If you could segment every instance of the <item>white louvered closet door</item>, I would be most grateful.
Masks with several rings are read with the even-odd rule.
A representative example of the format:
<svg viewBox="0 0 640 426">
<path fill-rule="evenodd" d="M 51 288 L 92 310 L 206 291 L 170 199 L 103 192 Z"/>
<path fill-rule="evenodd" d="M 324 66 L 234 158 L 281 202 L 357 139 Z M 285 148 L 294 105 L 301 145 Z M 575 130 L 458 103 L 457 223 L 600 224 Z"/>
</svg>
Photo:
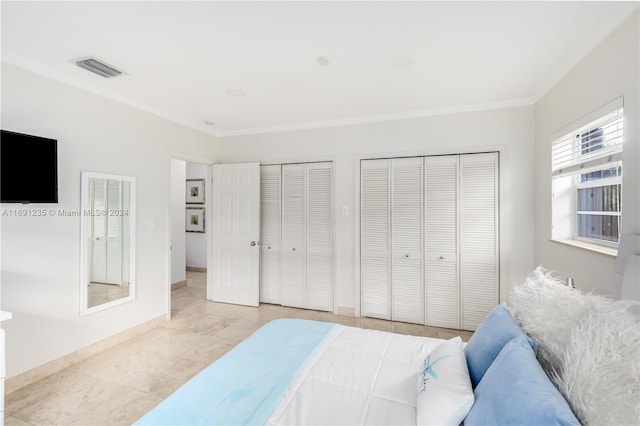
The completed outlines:
<svg viewBox="0 0 640 426">
<path fill-rule="evenodd" d="M 327 162 L 307 164 L 307 189 L 306 193 L 307 207 L 306 274 L 307 301 L 306 307 L 311 309 L 331 311 L 333 307 L 333 229 L 332 162 Z"/>
<path fill-rule="evenodd" d="M 390 290 L 390 175 L 390 160 L 361 160 L 361 258 L 361 316 L 391 319 Z"/>
<path fill-rule="evenodd" d="M 266 165 L 260 167 L 261 174 L 260 183 L 261 187 L 260 242 L 260 302 L 280 304 L 281 300 L 280 282 L 281 278 L 281 203 L 281 165 Z"/>
<path fill-rule="evenodd" d="M 107 235 L 107 282 L 122 285 L 122 216 L 116 215 L 107 215 L 107 225 L 106 229 Z M 122 182 L 108 179 L 107 182 L 107 209 L 117 211 L 122 209 Z"/>
<path fill-rule="evenodd" d="M 499 263 L 498 248 L 498 153 L 493 153 L 460 155 L 460 284 L 462 295 L 461 304 L 462 308 L 461 329 L 475 330 L 485 317 L 498 302 Z"/>
<path fill-rule="evenodd" d="M 91 282 L 107 283 L 107 223 L 106 221 L 108 216 L 95 214 L 91 216 L 91 274 L 90 278 Z M 94 211 L 105 211 L 107 208 L 107 200 L 106 179 L 95 178 L 90 180 L 91 208 Z"/>
<path fill-rule="evenodd" d="M 423 190 L 423 157 L 391 159 L 391 245 L 392 249 L 391 298 L 391 320 L 399 321 L 424 324 L 424 304 L 422 258 Z"/>
<path fill-rule="evenodd" d="M 306 308 L 307 293 L 306 278 L 306 203 L 305 199 L 306 185 L 306 164 L 284 164 L 282 168 L 282 267 L 281 272 L 282 276 L 281 301 L 282 305 L 295 307 Z"/>
<path fill-rule="evenodd" d="M 92 219 L 92 256 L 91 281 L 101 283 L 122 285 L 122 217 L 115 215 L 94 215 Z M 93 179 L 91 186 L 92 190 L 92 207 L 94 211 L 122 210 L 122 185 L 120 181 L 100 179 Z"/>
<path fill-rule="evenodd" d="M 455 155 L 425 157 L 425 282 L 426 304 L 426 325 L 459 329 L 460 324 L 458 262 L 458 178 L 459 156 Z"/>
</svg>

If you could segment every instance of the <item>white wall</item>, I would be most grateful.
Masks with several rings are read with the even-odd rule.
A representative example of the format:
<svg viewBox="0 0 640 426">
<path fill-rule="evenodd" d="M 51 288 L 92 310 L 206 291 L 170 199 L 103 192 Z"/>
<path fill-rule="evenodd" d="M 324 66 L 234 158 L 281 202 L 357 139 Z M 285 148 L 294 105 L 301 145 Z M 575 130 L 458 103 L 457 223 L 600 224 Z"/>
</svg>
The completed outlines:
<svg viewBox="0 0 640 426">
<path fill-rule="evenodd" d="M 620 96 L 624 96 L 624 131 L 622 215 L 621 232 L 640 234 L 640 154 L 639 61 L 639 26 L 640 16 L 637 11 L 595 49 L 535 105 L 536 131 L 535 158 L 536 162 L 535 220 L 535 262 L 566 276 L 573 276 L 577 287 L 586 290 L 617 297 L 620 291 L 614 283 L 614 257 L 550 241 L 551 233 L 551 167 L 550 163 L 552 134 Z"/>
<path fill-rule="evenodd" d="M 186 232 L 186 265 L 192 267 L 207 268 L 207 255 L 206 234 L 202 233 Z M 206 179 L 207 175 L 207 166 L 188 162 L 186 166 L 186 179 Z M 210 208 L 210 201 L 212 200 L 205 199 L 205 207 L 206 209 Z M 210 225 L 205 222 L 205 229 Z M 205 181 L 205 190 L 207 190 L 207 184 Z"/>
<path fill-rule="evenodd" d="M 177 283 L 186 280 L 186 249 L 185 226 L 185 195 L 186 188 L 185 184 L 186 174 L 186 161 L 172 158 L 171 161 L 171 262 L 171 283 Z"/>
<path fill-rule="evenodd" d="M 170 157 L 174 152 L 215 161 L 219 146 L 216 138 L 7 64 L 2 62 L 1 99 L 1 128 L 58 139 L 59 203 L 45 207 L 75 211 L 80 209 L 80 171 L 85 170 L 135 176 L 137 180 L 136 261 L 137 297 L 135 301 L 80 318 L 79 293 L 80 217 L 1 217 L 1 308 L 14 313 L 14 319 L 1 323 L 6 332 L 6 351 L 7 375 L 11 377 L 159 316 L 167 312 L 169 275 Z M 150 220 L 156 220 L 157 230 L 151 230 L 148 225 Z M 2 211 L 21 206 L 2 204 Z"/>
<path fill-rule="evenodd" d="M 506 277 L 501 294 L 506 295 L 507 286 L 523 279 L 533 269 L 533 191 L 534 187 L 533 166 L 533 107 L 514 108 L 348 126 L 226 138 L 222 139 L 222 162 L 258 161 L 262 163 L 325 159 L 335 160 L 336 214 L 336 248 L 337 254 L 336 277 L 337 303 L 339 307 L 354 308 L 359 301 L 355 297 L 358 284 L 354 278 L 356 262 L 356 230 L 359 225 L 358 217 L 354 215 L 356 184 L 359 180 L 356 174 L 358 156 L 420 154 L 464 153 L 498 148 L 502 150 L 501 161 L 502 185 L 503 244 L 501 248 L 506 258 L 506 264 L 500 265 Z M 350 216 L 339 215 L 343 206 L 348 206 Z"/>
</svg>

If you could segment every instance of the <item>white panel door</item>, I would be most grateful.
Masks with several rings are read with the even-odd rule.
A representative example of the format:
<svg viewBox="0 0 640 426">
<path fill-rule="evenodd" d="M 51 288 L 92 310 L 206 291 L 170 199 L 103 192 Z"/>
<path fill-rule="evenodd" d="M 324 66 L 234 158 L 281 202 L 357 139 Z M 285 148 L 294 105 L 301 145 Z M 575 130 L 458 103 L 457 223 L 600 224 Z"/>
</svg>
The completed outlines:
<svg viewBox="0 0 640 426">
<path fill-rule="evenodd" d="M 260 163 L 245 163 L 243 164 L 212 165 L 212 219 L 210 236 L 212 249 L 211 263 L 208 267 L 209 285 L 208 298 L 213 301 L 253 306 L 259 306 L 259 252 L 260 198 Z"/>
<path fill-rule="evenodd" d="M 499 289 L 498 220 L 498 153 L 484 153 L 480 154 L 464 155 L 460 157 L 460 281 L 462 295 L 461 304 L 462 308 L 461 329 L 475 330 L 485 317 L 498 302 Z"/>
<path fill-rule="evenodd" d="M 423 191 L 423 157 L 391 159 L 391 245 L 392 249 L 391 298 L 392 303 L 391 312 L 391 320 L 399 321 L 424 324 L 424 305 L 422 257 Z"/>
<path fill-rule="evenodd" d="M 327 162 L 307 164 L 306 171 L 307 190 L 306 195 L 307 223 L 306 246 L 306 264 L 307 308 L 327 311 L 331 311 L 333 307 L 333 204 L 332 162 Z"/>
<path fill-rule="evenodd" d="M 306 181 L 306 164 L 284 164 L 282 168 L 282 274 L 281 305 L 306 308 L 307 302 L 306 273 L 306 203 L 305 199 Z"/>
<path fill-rule="evenodd" d="M 260 220 L 260 302 L 281 304 L 281 291 L 280 287 L 281 275 L 281 201 L 281 165 L 267 165 L 260 167 L 261 174 L 260 183 L 261 211 Z"/>
<path fill-rule="evenodd" d="M 458 250 L 458 178 L 459 156 L 455 155 L 425 157 L 425 282 L 426 304 L 426 325 L 459 329 L 460 312 L 459 307 Z"/>
<path fill-rule="evenodd" d="M 360 234 L 361 244 L 360 258 L 361 266 L 361 316 L 391 319 L 390 269 L 391 271 L 390 253 L 390 160 L 382 160 L 361 160 L 361 218 L 361 230 Z"/>
</svg>

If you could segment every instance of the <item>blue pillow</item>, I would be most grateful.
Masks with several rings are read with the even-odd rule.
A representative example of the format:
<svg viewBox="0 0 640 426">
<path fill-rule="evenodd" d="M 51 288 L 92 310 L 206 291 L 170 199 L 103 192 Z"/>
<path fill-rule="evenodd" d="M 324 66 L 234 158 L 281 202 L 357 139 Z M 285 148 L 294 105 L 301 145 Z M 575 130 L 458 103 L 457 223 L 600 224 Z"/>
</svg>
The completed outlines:
<svg viewBox="0 0 640 426">
<path fill-rule="evenodd" d="M 491 311 L 477 329 L 470 339 L 464 350 L 473 387 L 477 386 L 487 370 L 500 352 L 504 345 L 514 338 L 520 336 L 526 337 L 534 351 L 537 350 L 537 343 L 526 335 L 515 320 L 505 304 L 500 304 Z"/>
<path fill-rule="evenodd" d="M 483 425 L 580 425 L 564 398 L 551 382 L 539 364 L 529 343 L 523 335 L 513 339 L 505 345 L 474 391 L 475 403 L 464 421 L 464 426 Z"/>
</svg>

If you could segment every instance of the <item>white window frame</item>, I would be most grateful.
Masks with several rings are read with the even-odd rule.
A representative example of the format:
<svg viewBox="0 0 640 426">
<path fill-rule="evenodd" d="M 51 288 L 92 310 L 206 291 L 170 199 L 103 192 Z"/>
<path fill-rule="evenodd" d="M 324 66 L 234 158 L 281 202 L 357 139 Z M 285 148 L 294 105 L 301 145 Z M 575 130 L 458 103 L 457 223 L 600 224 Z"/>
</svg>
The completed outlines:
<svg viewBox="0 0 640 426">
<path fill-rule="evenodd" d="M 618 242 L 586 237 L 578 235 L 578 215 L 619 216 L 618 228 L 620 232 L 622 216 L 620 205 L 617 211 L 586 211 L 578 210 L 578 190 L 611 185 L 620 185 L 619 201 L 622 193 L 622 172 L 617 176 L 583 182 L 579 182 L 580 176 L 587 173 L 608 168 L 619 167 L 624 170 L 622 163 L 623 135 L 623 99 L 619 98 L 601 108 L 555 134 L 552 139 L 551 161 L 552 165 L 552 240 L 597 250 L 601 249 L 617 249 Z M 581 152 L 583 148 L 582 136 L 596 129 L 611 125 L 615 125 L 614 143 L 607 144 L 605 137 L 600 149 L 587 153 Z"/>
<path fill-rule="evenodd" d="M 622 173 L 615 177 L 585 182 L 578 182 L 578 179 L 581 173 L 580 172 L 575 175 L 576 179 L 574 193 L 576 200 L 574 206 L 575 213 L 573 217 L 575 222 L 574 227 L 574 239 L 577 241 L 583 241 L 589 243 L 613 248 L 617 248 L 619 243 L 610 241 L 586 237 L 580 236 L 578 234 L 578 215 L 616 216 L 620 217 L 620 221 L 618 225 L 619 229 L 621 225 L 621 218 L 622 214 L 620 206 L 618 206 L 618 211 L 595 211 L 577 210 L 577 196 L 579 189 L 585 189 L 597 187 L 602 187 L 612 185 L 620 185 L 622 188 Z M 622 166 L 622 161 L 618 161 L 614 167 Z"/>
</svg>

